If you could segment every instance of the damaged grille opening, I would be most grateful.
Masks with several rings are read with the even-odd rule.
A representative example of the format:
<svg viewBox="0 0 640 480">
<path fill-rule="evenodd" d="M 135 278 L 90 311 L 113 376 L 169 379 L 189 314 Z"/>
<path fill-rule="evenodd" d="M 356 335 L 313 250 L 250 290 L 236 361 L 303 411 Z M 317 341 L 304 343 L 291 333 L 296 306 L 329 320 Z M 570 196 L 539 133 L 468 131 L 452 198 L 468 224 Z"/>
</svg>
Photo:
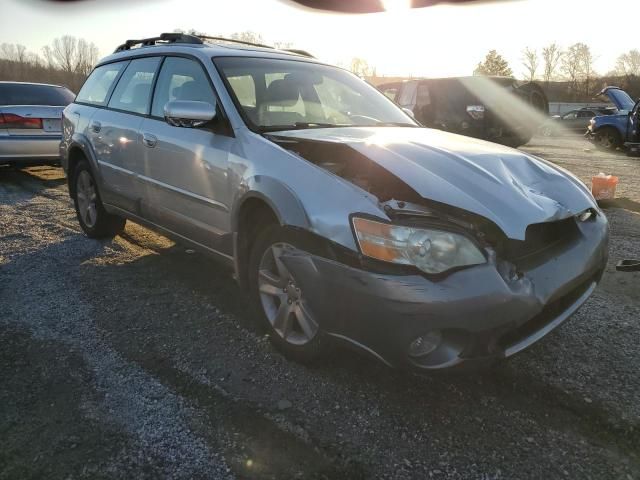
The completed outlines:
<svg viewBox="0 0 640 480">
<path fill-rule="evenodd" d="M 364 190 L 376 196 L 381 203 L 393 199 L 397 199 L 407 202 L 419 203 L 424 202 L 421 196 L 399 178 L 347 145 L 341 143 L 285 138 L 269 135 L 270 139 L 282 147 L 297 154 L 306 160 L 350 182 Z"/>
<path fill-rule="evenodd" d="M 562 250 L 575 241 L 579 234 L 579 230 L 574 217 L 570 217 L 562 220 L 529 225 L 524 241 L 507 239 L 502 245 L 501 253 L 503 258 L 513 263 L 521 270 L 527 270 L 543 263 L 548 260 L 550 255 Z"/>
</svg>

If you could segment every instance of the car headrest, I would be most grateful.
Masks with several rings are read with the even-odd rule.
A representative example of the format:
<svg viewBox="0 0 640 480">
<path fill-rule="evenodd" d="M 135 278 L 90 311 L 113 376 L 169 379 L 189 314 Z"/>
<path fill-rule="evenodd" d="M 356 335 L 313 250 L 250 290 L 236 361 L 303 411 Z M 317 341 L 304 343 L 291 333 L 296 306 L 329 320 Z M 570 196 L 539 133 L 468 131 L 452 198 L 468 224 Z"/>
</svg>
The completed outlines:
<svg viewBox="0 0 640 480">
<path fill-rule="evenodd" d="M 192 80 L 186 82 L 182 84 L 178 93 L 177 98 L 180 100 L 198 101 L 202 101 L 204 98 L 203 92 L 201 86 L 198 82 Z"/>
<path fill-rule="evenodd" d="M 266 102 L 270 104 L 276 104 L 282 106 L 293 106 L 298 102 L 300 95 L 300 89 L 298 83 L 286 78 L 272 81 L 269 85 L 266 91 Z"/>
</svg>

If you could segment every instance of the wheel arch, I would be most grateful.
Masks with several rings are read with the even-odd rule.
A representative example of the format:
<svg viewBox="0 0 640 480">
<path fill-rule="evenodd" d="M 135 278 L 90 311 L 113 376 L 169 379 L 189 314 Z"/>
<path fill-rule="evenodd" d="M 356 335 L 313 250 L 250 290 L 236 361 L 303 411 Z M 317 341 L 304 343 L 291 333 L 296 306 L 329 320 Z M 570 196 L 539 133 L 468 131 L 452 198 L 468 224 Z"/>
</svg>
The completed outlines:
<svg viewBox="0 0 640 480">
<path fill-rule="evenodd" d="M 260 229 L 272 224 L 310 230 L 311 226 L 309 219 L 303 205 L 291 189 L 276 179 L 258 175 L 247 182 L 248 188 L 238 201 L 234 202 L 231 214 L 231 226 L 234 233 L 234 251 L 235 267 L 237 279 L 241 286 L 247 287 L 247 279 L 248 257 L 257 234 Z"/>
<path fill-rule="evenodd" d="M 71 143 L 69 146 L 67 156 L 67 167 L 66 169 L 69 194 L 71 198 L 75 198 L 75 185 L 73 185 L 73 180 L 75 173 L 75 169 L 80 161 L 85 160 L 89 163 L 91 169 L 99 185 L 102 185 L 102 179 L 98 165 L 97 160 L 89 143 L 84 137 L 78 135 L 73 138 Z"/>
</svg>

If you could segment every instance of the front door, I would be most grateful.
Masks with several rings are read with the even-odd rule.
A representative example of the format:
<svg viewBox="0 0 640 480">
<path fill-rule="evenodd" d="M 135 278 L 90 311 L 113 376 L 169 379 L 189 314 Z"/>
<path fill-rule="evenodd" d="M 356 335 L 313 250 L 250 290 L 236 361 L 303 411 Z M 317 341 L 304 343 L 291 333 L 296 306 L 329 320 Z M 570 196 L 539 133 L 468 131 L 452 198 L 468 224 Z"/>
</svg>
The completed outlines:
<svg viewBox="0 0 640 480">
<path fill-rule="evenodd" d="M 220 133 L 211 125 L 199 128 L 188 128 L 169 125 L 164 119 L 164 107 L 167 102 L 174 100 L 203 101 L 216 105 L 216 98 L 208 75 L 196 60 L 180 57 L 167 57 L 162 66 L 158 79 L 152 104 L 151 116 L 143 121 L 140 131 L 142 151 L 139 175 L 145 183 L 146 194 L 142 206 L 146 216 L 159 225 L 215 251 L 228 255 L 232 255 L 230 229 L 230 197 L 227 165 L 229 156 L 236 145 L 235 138 L 226 133 Z"/>
</svg>

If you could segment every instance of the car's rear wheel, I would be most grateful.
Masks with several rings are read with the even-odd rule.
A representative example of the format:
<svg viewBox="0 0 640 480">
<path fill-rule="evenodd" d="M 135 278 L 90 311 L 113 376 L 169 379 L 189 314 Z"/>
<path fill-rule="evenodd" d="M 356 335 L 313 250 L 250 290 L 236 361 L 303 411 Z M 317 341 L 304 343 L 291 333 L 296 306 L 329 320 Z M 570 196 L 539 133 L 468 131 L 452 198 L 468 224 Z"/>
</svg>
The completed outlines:
<svg viewBox="0 0 640 480">
<path fill-rule="evenodd" d="M 615 150 L 622 145 L 622 140 L 621 136 L 619 132 L 613 128 L 603 128 L 596 132 L 596 143 L 600 148 L 608 150 Z"/>
<path fill-rule="evenodd" d="M 288 357 L 298 361 L 307 363 L 317 360 L 326 349 L 326 338 L 321 330 L 319 321 L 312 309 L 304 292 L 294 274 L 288 269 L 283 261 L 283 257 L 298 250 L 307 250 L 305 242 L 295 237 L 278 225 L 270 225 L 261 231 L 252 247 L 249 264 L 249 281 L 250 293 L 255 310 L 269 333 L 270 338 L 275 347 Z"/>
<path fill-rule="evenodd" d="M 541 132 L 542 136 L 546 137 L 550 137 L 554 136 L 555 133 L 553 128 L 551 126 L 547 125 L 546 125 L 542 127 L 541 128 Z"/>
<path fill-rule="evenodd" d="M 126 219 L 115 215 L 110 214 L 105 210 L 101 200 L 95 178 L 87 162 L 82 160 L 76 167 L 74 171 L 74 186 L 75 190 L 74 201 L 77 217 L 81 227 L 89 238 L 109 238 L 114 236 L 123 231 L 126 223 Z"/>
</svg>

